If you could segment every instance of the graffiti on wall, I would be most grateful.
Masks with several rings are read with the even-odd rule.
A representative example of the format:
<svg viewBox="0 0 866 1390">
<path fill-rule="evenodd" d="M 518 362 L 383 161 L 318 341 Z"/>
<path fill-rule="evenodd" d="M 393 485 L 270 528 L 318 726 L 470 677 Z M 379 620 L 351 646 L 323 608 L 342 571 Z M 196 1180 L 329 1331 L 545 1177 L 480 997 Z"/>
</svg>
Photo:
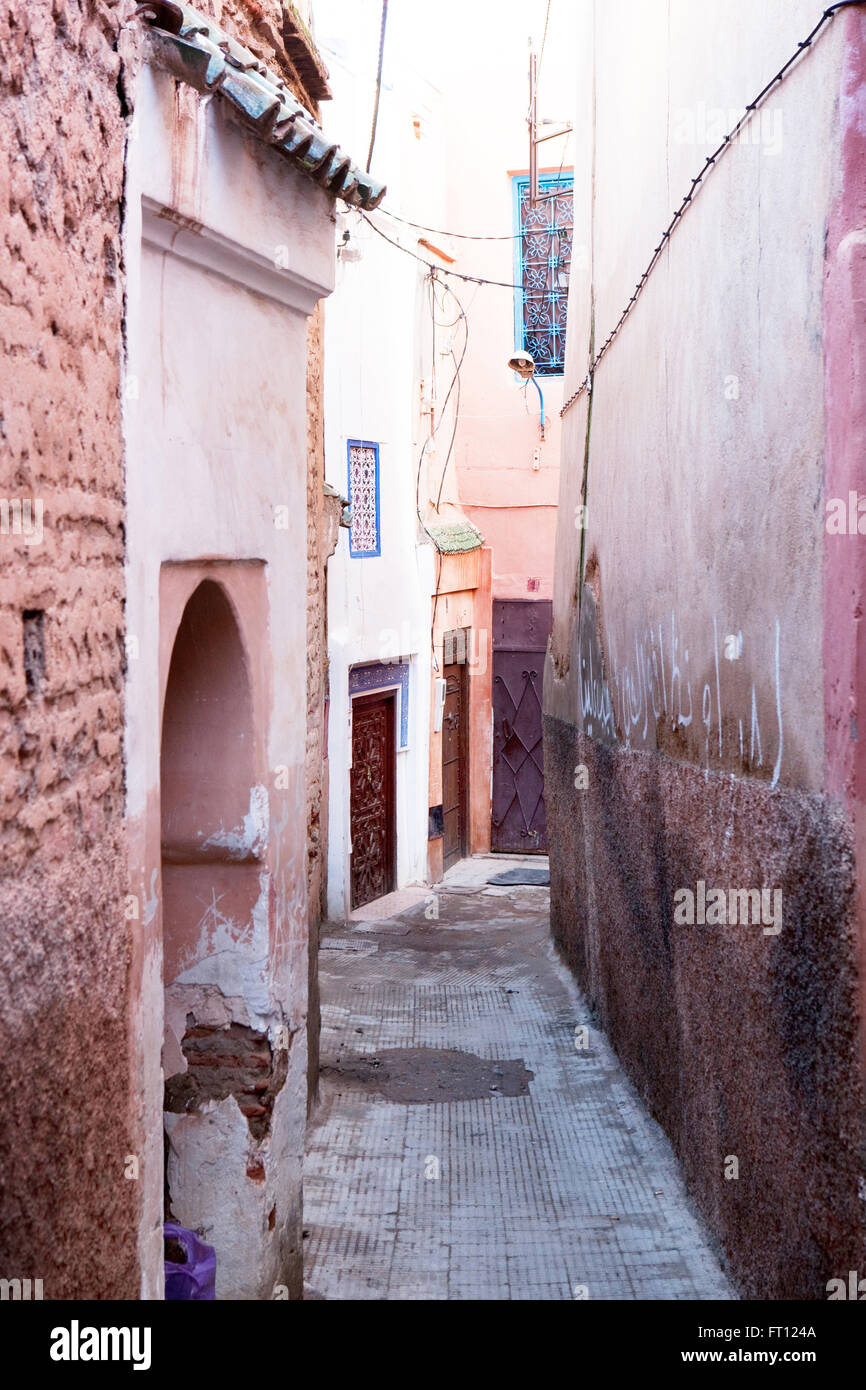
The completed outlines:
<svg viewBox="0 0 866 1390">
<path fill-rule="evenodd" d="M 772 632 L 748 648 L 741 630 L 723 631 L 716 615 L 708 620 L 698 663 L 684 638 L 680 622 L 675 612 L 646 625 L 635 634 L 627 654 L 619 653 L 613 640 L 602 645 L 595 596 L 585 586 L 581 611 L 578 672 L 582 727 L 588 735 L 606 743 L 649 748 L 674 747 L 691 759 L 698 751 L 706 767 L 739 767 L 778 784 L 784 747 L 780 658 L 781 626 L 777 619 Z M 754 651 L 760 651 L 767 669 L 749 681 L 731 677 L 734 667 Z M 774 709 L 771 721 L 766 716 L 766 699 L 771 693 Z"/>
</svg>

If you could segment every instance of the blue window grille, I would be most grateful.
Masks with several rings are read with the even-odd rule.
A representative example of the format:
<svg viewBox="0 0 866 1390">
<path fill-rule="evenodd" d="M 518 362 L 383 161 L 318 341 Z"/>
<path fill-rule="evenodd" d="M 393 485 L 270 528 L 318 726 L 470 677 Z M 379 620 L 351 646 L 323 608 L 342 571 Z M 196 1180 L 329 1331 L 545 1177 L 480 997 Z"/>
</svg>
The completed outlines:
<svg viewBox="0 0 866 1390">
<path fill-rule="evenodd" d="M 570 273 L 573 227 L 573 174 L 539 175 L 539 200 L 534 208 L 530 206 L 528 175 L 513 177 L 513 194 L 515 235 L 515 283 L 522 287 L 515 292 L 515 345 L 530 353 L 535 361 L 537 374 L 541 376 L 561 375 L 564 371 L 568 286 Z"/>
<path fill-rule="evenodd" d="M 373 557 L 381 555 L 380 517 L 379 446 L 376 442 L 348 439 L 347 444 L 348 484 L 348 498 L 351 508 L 351 526 L 349 538 L 349 552 L 351 557 Z"/>
</svg>

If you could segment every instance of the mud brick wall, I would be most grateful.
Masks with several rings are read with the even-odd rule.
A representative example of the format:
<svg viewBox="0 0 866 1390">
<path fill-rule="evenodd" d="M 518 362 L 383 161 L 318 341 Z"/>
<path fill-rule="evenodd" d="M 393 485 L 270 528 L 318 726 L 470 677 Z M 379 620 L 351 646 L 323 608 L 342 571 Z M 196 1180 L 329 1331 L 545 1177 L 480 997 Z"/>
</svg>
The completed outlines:
<svg viewBox="0 0 866 1390">
<path fill-rule="evenodd" d="M 319 924 L 323 915 L 327 856 L 327 790 L 325 754 L 325 702 L 327 691 L 327 642 L 326 571 L 332 528 L 332 506 L 324 497 L 323 365 L 323 309 L 320 304 L 310 319 L 308 331 L 307 382 L 308 465 L 307 480 L 307 724 L 306 765 L 307 870 L 309 948 L 308 1039 L 308 1105 L 312 1105 L 318 1090 L 320 1011 L 318 976 Z"/>
<path fill-rule="evenodd" d="M 121 432 L 122 274 L 120 247 L 124 159 L 124 101 L 116 45 L 122 5 L 83 0 L 0 0 L 0 498 L 31 503 L 29 534 L 0 533 L 0 1011 L 0 1275 L 42 1278 L 45 1298 L 136 1298 L 139 1286 L 136 1246 L 136 1181 L 125 1177 L 128 1138 L 127 943 L 122 742 L 124 641 L 123 453 Z"/>
</svg>

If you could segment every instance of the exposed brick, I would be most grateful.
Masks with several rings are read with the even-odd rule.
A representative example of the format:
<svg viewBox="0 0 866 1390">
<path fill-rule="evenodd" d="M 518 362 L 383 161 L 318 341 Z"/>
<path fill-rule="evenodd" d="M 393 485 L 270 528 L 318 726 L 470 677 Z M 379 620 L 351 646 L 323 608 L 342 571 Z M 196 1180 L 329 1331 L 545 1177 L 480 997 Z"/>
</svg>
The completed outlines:
<svg viewBox="0 0 866 1390">
<path fill-rule="evenodd" d="M 284 1084 L 287 1072 L 287 1058 L 284 1050 L 272 1055 L 267 1036 L 244 1025 L 233 1023 L 226 1028 L 196 1025 L 190 1018 L 181 1046 L 189 1070 L 168 1078 L 165 1087 L 165 1109 L 173 1114 L 198 1109 L 207 1100 L 221 1100 L 233 1094 L 254 1138 L 261 1139 L 268 1133 L 274 1098 Z"/>
</svg>

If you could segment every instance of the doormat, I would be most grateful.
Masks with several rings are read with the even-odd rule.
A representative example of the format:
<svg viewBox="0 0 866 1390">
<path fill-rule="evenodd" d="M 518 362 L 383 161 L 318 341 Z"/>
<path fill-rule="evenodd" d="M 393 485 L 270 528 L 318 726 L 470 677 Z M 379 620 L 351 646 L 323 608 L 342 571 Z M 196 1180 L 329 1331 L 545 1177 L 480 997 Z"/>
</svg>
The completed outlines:
<svg viewBox="0 0 866 1390">
<path fill-rule="evenodd" d="M 520 868 L 506 870 L 488 878 L 487 883 L 491 885 L 526 886 L 549 886 L 550 881 L 549 868 Z"/>
</svg>

